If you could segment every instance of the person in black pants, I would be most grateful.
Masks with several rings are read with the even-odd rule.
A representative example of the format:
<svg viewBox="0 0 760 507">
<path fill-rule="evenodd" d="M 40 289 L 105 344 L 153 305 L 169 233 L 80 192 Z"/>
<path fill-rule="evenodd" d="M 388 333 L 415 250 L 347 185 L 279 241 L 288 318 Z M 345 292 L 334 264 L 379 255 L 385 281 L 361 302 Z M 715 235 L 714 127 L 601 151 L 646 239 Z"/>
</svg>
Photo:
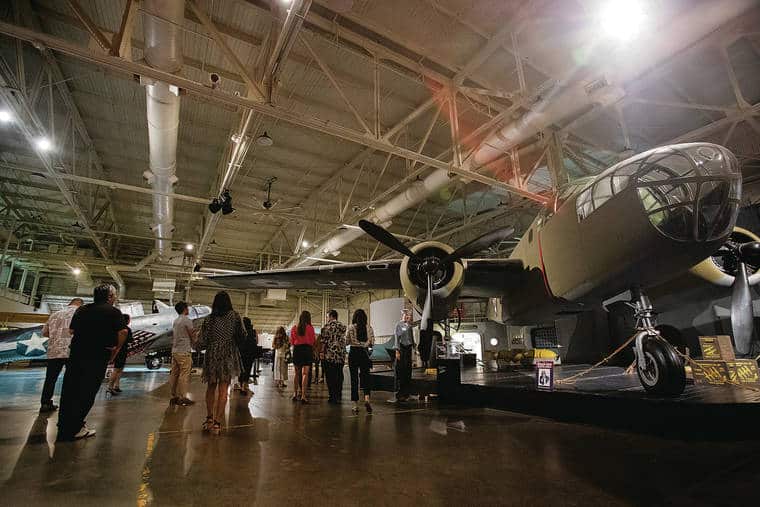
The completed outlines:
<svg viewBox="0 0 760 507">
<path fill-rule="evenodd" d="M 116 290 L 112 285 L 102 284 L 95 288 L 93 293 L 94 303 L 82 306 L 74 315 L 69 326 L 73 334 L 69 359 L 64 377 L 58 424 L 58 441 L 65 441 L 94 436 L 96 431 L 86 426 L 85 419 L 91 408 L 104 377 L 108 363 L 112 361 L 126 341 L 127 331 L 121 312 L 113 306 L 116 300 Z"/>
<path fill-rule="evenodd" d="M 320 356 L 322 363 L 328 389 L 329 395 L 328 403 L 335 404 L 339 403 L 342 395 L 343 377 L 343 367 L 345 360 L 345 351 L 346 343 L 345 339 L 346 331 L 346 326 L 338 321 L 338 315 L 337 311 L 333 309 L 328 312 L 327 316 L 327 323 L 323 327 L 320 334 L 322 347 Z"/>
<path fill-rule="evenodd" d="M 53 396 L 56 382 L 69 356 L 69 349 L 71 340 L 70 323 L 76 310 L 85 302 L 80 298 L 74 298 L 64 309 L 54 312 L 43 327 L 42 336 L 48 338 L 47 347 L 47 370 L 42 392 L 40 412 L 44 413 L 53 411 L 58 408 L 53 402 Z"/>
<path fill-rule="evenodd" d="M 354 312 L 351 325 L 346 332 L 346 341 L 349 346 L 349 367 L 351 382 L 351 398 L 353 403 L 352 412 L 357 415 L 359 408 L 359 388 L 361 388 L 364 394 L 365 407 L 368 413 L 372 413 L 372 408 L 370 402 L 371 387 L 370 378 L 370 371 L 373 365 L 370 358 L 371 349 L 374 344 L 374 335 L 372 327 L 367 324 L 367 315 L 361 308 Z"/>
<path fill-rule="evenodd" d="M 394 334 L 394 347 L 396 350 L 396 375 L 398 384 L 396 398 L 399 401 L 406 401 L 409 396 L 409 391 L 411 383 L 412 365 L 412 352 L 414 345 L 412 315 L 410 311 L 405 310 L 402 314 L 402 319 L 396 326 Z"/>
<path fill-rule="evenodd" d="M 249 389 L 249 382 L 251 375 L 251 370 L 253 366 L 257 347 L 257 335 L 251 321 L 248 317 L 243 317 L 243 326 L 246 332 L 242 342 L 238 346 L 242 366 L 238 381 L 240 385 L 240 394 L 244 396 L 248 394 L 254 394 Z"/>
</svg>

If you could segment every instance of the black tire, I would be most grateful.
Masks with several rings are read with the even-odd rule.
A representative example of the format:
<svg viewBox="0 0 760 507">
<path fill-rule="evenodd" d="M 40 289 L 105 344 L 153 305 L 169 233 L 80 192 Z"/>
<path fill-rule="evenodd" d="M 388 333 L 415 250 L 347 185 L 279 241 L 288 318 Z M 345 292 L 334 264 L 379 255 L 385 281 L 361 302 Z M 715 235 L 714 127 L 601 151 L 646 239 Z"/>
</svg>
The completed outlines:
<svg viewBox="0 0 760 507">
<path fill-rule="evenodd" d="M 686 355 L 687 344 L 683 335 L 676 327 L 665 324 L 660 324 L 654 328 L 659 332 L 660 336 L 681 353 Z"/>
<path fill-rule="evenodd" d="M 650 338 L 645 341 L 643 347 L 647 364 L 646 372 L 642 373 L 640 369 L 636 368 L 641 382 L 647 393 L 665 396 L 678 396 L 683 393 L 686 383 L 686 376 L 683 361 L 672 346 L 662 339 Z"/>
<path fill-rule="evenodd" d="M 155 369 L 159 369 L 161 365 L 162 362 L 160 356 L 156 355 L 154 356 L 146 356 L 145 360 L 147 368 L 152 370 Z"/>
</svg>

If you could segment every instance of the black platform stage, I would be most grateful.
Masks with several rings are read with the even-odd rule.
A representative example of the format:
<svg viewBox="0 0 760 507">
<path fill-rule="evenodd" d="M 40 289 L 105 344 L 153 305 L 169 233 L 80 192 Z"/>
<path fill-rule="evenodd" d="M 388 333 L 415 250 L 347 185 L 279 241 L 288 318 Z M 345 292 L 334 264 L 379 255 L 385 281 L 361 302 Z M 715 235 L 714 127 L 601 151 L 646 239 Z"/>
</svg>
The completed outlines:
<svg viewBox="0 0 760 507">
<path fill-rule="evenodd" d="M 537 390 L 534 370 L 490 371 L 480 366 L 461 369 L 461 385 L 449 392 L 439 393 L 436 375 L 426 375 L 423 369 L 414 369 L 411 391 L 422 395 L 433 394 L 444 395 L 448 403 L 483 406 L 538 415 L 560 420 L 593 424 L 679 437 L 721 439 L 760 439 L 760 392 L 731 386 L 687 385 L 685 392 L 679 398 L 667 398 L 648 395 L 641 386 L 636 373 L 628 374 L 621 367 L 599 367 L 571 384 L 557 384 L 552 392 Z M 378 371 L 372 374 L 373 389 L 392 391 L 394 384 L 393 371 Z M 555 381 L 567 378 L 585 369 L 589 365 L 564 365 L 555 367 Z"/>
</svg>

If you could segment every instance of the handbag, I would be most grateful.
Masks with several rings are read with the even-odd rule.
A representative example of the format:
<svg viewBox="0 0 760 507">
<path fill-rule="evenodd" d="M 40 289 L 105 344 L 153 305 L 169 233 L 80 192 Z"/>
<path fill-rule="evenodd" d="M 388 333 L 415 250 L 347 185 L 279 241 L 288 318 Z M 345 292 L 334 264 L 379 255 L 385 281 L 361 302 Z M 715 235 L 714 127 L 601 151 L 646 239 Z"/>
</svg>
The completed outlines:
<svg viewBox="0 0 760 507">
<path fill-rule="evenodd" d="M 292 362 L 292 354 L 290 349 L 288 349 L 285 354 L 285 358 L 286 364 L 291 364 Z"/>
</svg>

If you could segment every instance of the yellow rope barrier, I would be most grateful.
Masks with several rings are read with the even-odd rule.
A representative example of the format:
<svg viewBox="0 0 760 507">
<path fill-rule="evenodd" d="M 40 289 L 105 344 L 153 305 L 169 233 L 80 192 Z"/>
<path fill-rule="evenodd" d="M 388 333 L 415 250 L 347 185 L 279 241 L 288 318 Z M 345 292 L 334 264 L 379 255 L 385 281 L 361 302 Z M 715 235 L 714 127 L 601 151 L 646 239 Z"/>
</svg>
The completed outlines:
<svg viewBox="0 0 760 507">
<path fill-rule="evenodd" d="M 576 374 L 564 379 L 560 379 L 555 381 L 556 384 L 571 384 L 575 382 L 578 378 L 587 374 L 599 366 L 605 363 L 611 359 L 616 355 L 627 347 L 635 338 L 638 333 L 636 333 L 609 355 L 590 367 Z"/>
<path fill-rule="evenodd" d="M 564 379 L 555 380 L 555 384 L 574 384 L 578 378 L 586 375 L 598 367 L 603 365 L 627 347 L 635 338 L 637 334 L 634 334 L 614 351 L 610 354 L 595 364 L 580 372 Z M 696 367 L 705 372 L 703 367 L 688 356 L 680 352 L 674 346 L 674 350 L 693 368 Z M 760 392 L 760 388 L 753 386 L 733 381 L 729 379 L 729 384 L 755 392 Z M 635 360 L 631 367 L 635 366 Z M 629 373 L 630 367 L 625 373 Z M 760 357 L 759 355 L 756 362 Z"/>
</svg>

